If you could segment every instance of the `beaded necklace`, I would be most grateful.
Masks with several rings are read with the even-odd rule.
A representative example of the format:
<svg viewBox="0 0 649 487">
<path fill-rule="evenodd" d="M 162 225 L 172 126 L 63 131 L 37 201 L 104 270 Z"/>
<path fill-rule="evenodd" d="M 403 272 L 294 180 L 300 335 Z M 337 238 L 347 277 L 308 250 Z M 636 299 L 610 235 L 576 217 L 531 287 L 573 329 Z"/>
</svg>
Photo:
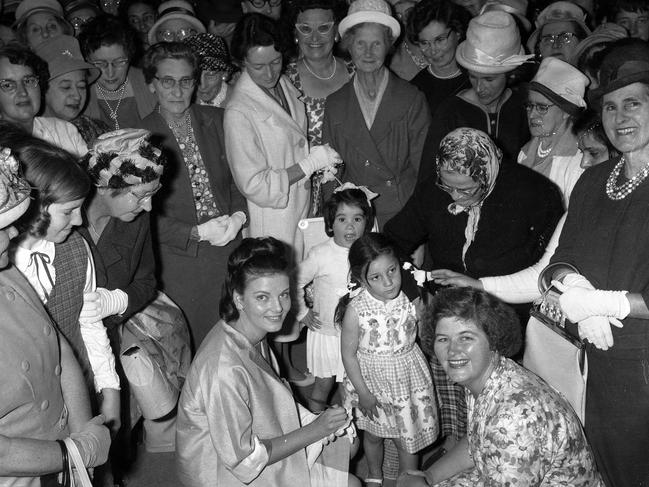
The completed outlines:
<svg viewBox="0 0 649 487">
<path fill-rule="evenodd" d="M 618 201 L 623 199 L 630 194 L 646 179 L 649 174 L 649 163 L 646 163 L 642 170 L 629 180 L 619 186 L 617 184 L 617 180 L 626 160 L 624 156 L 622 156 L 611 173 L 606 183 L 606 191 L 607 195 L 611 200 Z"/>
<path fill-rule="evenodd" d="M 128 79 L 124 81 L 124 82 L 119 89 L 113 91 L 104 89 L 98 82 L 97 87 L 102 99 L 105 103 L 109 111 L 109 117 L 114 121 L 115 127 L 115 131 L 120 129 L 118 118 L 118 111 L 126 89 Z M 114 109 L 112 107 L 107 98 L 106 94 L 114 94 L 116 93 L 118 94 L 117 103 Z"/>
</svg>

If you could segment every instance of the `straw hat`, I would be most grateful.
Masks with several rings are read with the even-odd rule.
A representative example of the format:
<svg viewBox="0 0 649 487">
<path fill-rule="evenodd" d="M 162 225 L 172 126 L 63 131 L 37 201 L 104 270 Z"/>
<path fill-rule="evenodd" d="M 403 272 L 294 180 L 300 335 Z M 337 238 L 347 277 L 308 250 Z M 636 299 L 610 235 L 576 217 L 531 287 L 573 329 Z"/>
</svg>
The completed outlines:
<svg viewBox="0 0 649 487">
<path fill-rule="evenodd" d="M 585 13 L 580 7 L 573 3 L 565 1 L 559 1 L 551 4 L 540 12 L 535 22 L 536 28 L 527 41 L 527 47 L 530 52 L 534 52 L 539 37 L 542 29 L 546 25 L 558 22 L 572 21 L 578 24 L 588 36 L 591 32 L 585 22 Z"/>
<path fill-rule="evenodd" d="M 158 8 L 158 18 L 151 28 L 148 33 L 148 41 L 150 45 L 157 43 L 156 32 L 160 25 L 164 22 L 171 19 L 182 19 L 188 22 L 195 28 L 198 33 L 202 33 L 206 32 L 205 27 L 200 20 L 196 17 L 194 8 L 189 2 L 182 0 L 169 0 L 160 4 Z"/>
<path fill-rule="evenodd" d="M 84 70 L 88 70 L 88 84 L 91 84 L 99 78 L 101 70 L 86 62 L 82 56 L 78 42 L 73 36 L 62 35 L 41 43 L 34 49 L 36 54 L 48 63 L 48 68 L 50 75 L 50 80 L 73 71 Z"/>
<path fill-rule="evenodd" d="M 356 0 L 349 6 L 348 14 L 340 23 L 338 28 L 341 38 L 351 28 L 362 23 L 376 23 L 387 26 L 391 31 L 393 38 L 397 38 L 401 32 L 401 28 L 399 22 L 392 16 L 389 4 L 383 0 Z"/>
<path fill-rule="evenodd" d="M 458 47 L 456 51 L 456 61 L 468 70 L 486 74 L 499 74 L 511 71 L 522 64 L 533 56 L 527 55 L 521 45 L 520 34 L 513 18 L 510 14 L 500 11 L 490 11 L 474 18 L 470 21 L 465 40 Z"/>
<path fill-rule="evenodd" d="M 533 80 L 528 84 L 528 88 L 541 94 L 553 102 L 564 111 L 572 115 L 576 115 L 586 108 L 586 104 L 584 96 L 589 80 L 582 72 L 568 63 L 554 57 L 548 57 L 543 60 Z"/>
</svg>

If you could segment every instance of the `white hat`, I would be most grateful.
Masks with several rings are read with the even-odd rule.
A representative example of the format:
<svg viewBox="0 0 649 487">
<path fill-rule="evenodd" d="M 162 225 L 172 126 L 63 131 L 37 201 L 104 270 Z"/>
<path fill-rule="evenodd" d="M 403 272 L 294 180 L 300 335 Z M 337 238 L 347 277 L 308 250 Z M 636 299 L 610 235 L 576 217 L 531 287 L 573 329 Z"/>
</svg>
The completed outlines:
<svg viewBox="0 0 649 487">
<path fill-rule="evenodd" d="M 591 32 L 585 22 L 585 13 L 580 7 L 573 3 L 565 1 L 559 1 L 551 4 L 540 12 L 535 22 L 536 28 L 527 41 L 527 46 L 530 52 L 534 52 L 541 31 L 544 26 L 552 23 L 570 21 L 577 23 L 584 31 L 588 36 Z"/>
<path fill-rule="evenodd" d="M 345 32 L 356 25 L 363 23 L 377 23 L 386 26 L 391 30 L 392 35 L 395 39 L 401 34 L 401 28 L 399 22 L 392 16 L 389 4 L 383 0 L 356 0 L 349 6 L 348 14 L 340 23 L 338 28 L 340 36 L 344 36 Z"/>
<path fill-rule="evenodd" d="M 0 229 L 7 227 L 19 218 L 26 211 L 29 206 L 30 200 L 30 185 L 19 175 L 19 164 L 11 154 L 10 149 L 3 149 L 0 153 Z"/>
<path fill-rule="evenodd" d="M 490 11 L 498 10 L 506 12 L 516 17 L 524 28 L 526 32 L 531 32 L 532 23 L 527 19 L 528 1 L 526 0 L 487 0 L 480 12 L 480 14 Z"/>
<path fill-rule="evenodd" d="M 202 22 L 196 17 L 194 8 L 190 3 L 184 0 L 169 0 L 160 4 L 158 8 L 158 18 L 149 31 L 147 35 L 149 44 L 152 45 L 157 43 L 156 32 L 160 25 L 164 22 L 171 19 L 182 19 L 187 21 L 195 28 L 198 33 L 205 33 L 206 29 Z"/>
<path fill-rule="evenodd" d="M 468 70 L 486 74 L 496 74 L 505 73 L 513 70 L 534 56 L 526 55 L 521 43 L 520 34 L 513 18 L 510 14 L 502 11 L 490 11 L 471 19 L 466 35 L 466 40 L 459 45 L 456 51 L 456 61 Z"/>
<path fill-rule="evenodd" d="M 574 116 L 587 106 L 584 98 L 586 88 L 590 81 L 588 77 L 572 65 L 555 57 L 550 57 L 543 59 L 537 72 L 532 81 L 529 83 L 528 88 L 541 94 L 553 102 L 564 111 Z"/>
</svg>

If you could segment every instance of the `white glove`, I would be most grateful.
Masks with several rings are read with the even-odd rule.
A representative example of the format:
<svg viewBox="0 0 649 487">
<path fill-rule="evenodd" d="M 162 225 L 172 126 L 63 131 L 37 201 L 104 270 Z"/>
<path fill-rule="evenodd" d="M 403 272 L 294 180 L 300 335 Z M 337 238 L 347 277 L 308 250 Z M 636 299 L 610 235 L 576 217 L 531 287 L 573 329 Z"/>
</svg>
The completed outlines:
<svg viewBox="0 0 649 487">
<path fill-rule="evenodd" d="M 623 324 L 617 319 L 604 316 L 592 316 L 579 322 L 578 327 L 579 335 L 582 340 L 587 340 L 597 348 L 603 350 L 608 350 L 608 348 L 613 346 L 614 342 L 611 328 L 611 324 L 617 327 L 623 327 Z"/>
<path fill-rule="evenodd" d="M 199 237 L 199 241 L 204 241 L 214 239 L 220 239 L 227 228 L 229 216 L 227 215 L 223 215 L 218 217 L 213 218 L 208 221 L 197 226 L 197 229 Z"/>
<path fill-rule="evenodd" d="M 594 290 L 595 288 L 583 275 L 576 273 L 570 273 L 565 275 L 561 281 L 565 286 L 570 287 L 579 287 Z"/>
<path fill-rule="evenodd" d="M 552 284 L 556 286 L 562 293 L 559 299 L 560 306 L 563 312 L 570 321 L 577 323 L 592 316 L 602 316 L 623 319 L 630 313 L 630 304 L 628 298 L 626 297 L 627 291 L 609 291 L 588 289 L 581 287 L 568 287 L 557 281 L 552 281 Z"/>
<path fill-rule="evenodd" d="M 85 466 L 88 467 L 94 467 L 104 464 L 107 460 L 111 441 L 109 429 L 104 425 L 105 419 L 103 415 L 98 415 L 93 418 L 84 425 L 82 431 L 71 434 L 70 437 L 76 444 Z"/>
<path fill-rule="evenodd" d="M 225 220 L 226 226 L 224 230 L 220 236 L 214 236 L 208 239 L 211 245 L 216 246 L 225 246 L 235 238 L 243 225 L 246 221 L 246 216 L 243 212 L 239 211 L 231 215 Z"/>
<path fill-rule="evenodd" d="M 308 179 L 314 172 L 342 162 L 340 155 L 328 145 L 321 145 L 319 146 L 314 146 L 310 151 L 309 155 L 303 160 L 298 163 L 298 164 Z"/>
<path fill-rule="evenodd" d="M 117 289 L 112 291 L 98 287 L 95 292 L 84 293 L 83 300 L 83 304 L 79 319 L 79 322 L 83 324 L 89 324 L 98 322 L 108 316 L 124 314 L 128 306 L 128 296 L 124 291 Z"/>
<path fill-rule="evenodd" d="M 335 181 L 338 168 L 334 165 L 331 165 L 324 169 L 321 179 L 321 183 L 324 184 L 331 181 Z"/>
</svg>

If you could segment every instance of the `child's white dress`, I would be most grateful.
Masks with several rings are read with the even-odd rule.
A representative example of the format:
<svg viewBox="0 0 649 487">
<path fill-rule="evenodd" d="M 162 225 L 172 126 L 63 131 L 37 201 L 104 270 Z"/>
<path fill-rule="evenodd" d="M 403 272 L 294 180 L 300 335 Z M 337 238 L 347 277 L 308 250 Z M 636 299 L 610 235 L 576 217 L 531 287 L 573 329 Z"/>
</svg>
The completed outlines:
<svg viewBox="0 0 649 487">
<path fill-rule="evenodd" d="M 381 404 L 378 420 L 371 420 L 356 409 L 356 426 L 381 438 L 398 438 L 406 451 L 414 453 L 433 443 L 438 437 L 438 416 L 433 383 L 426 360 L 416 341 L 417 320 L 414 306 L 402 291 L 394 300 L 384 303 L 364 290 L 347 305 L 355 310 L 359 321 L 359 343 L 357 356 L 363 378 L 368 388 Z M 359 407 L 358 395 L 349 378 L 344 377 L 344 407 Z"/>
<path fill-rule="evenodd" d="M 308 312 L 303 296 L 303 289 L 308 283 L 313 282 L 313 311 L 322 324 L 321 328 L 315 331 L 308 329 L 307 334 L 307 367 L 312 374 L 317 377 L 335 377 L 338 382 L 342 382 L 344 375 L 344 367 L 342 363 L 340 339 L 340 329 L 334 325 L 334 316 L 336 307 L 341 296 L 345 294 L 349 268 L 348 257 L 349 249 L 336 244 L 332 237 L 326 241 L 313 247 L 309 252 L 306 258 L 298 267 L 297 278 L 298 300 L 298 320 L 302 319 Z"/>
</svg>

